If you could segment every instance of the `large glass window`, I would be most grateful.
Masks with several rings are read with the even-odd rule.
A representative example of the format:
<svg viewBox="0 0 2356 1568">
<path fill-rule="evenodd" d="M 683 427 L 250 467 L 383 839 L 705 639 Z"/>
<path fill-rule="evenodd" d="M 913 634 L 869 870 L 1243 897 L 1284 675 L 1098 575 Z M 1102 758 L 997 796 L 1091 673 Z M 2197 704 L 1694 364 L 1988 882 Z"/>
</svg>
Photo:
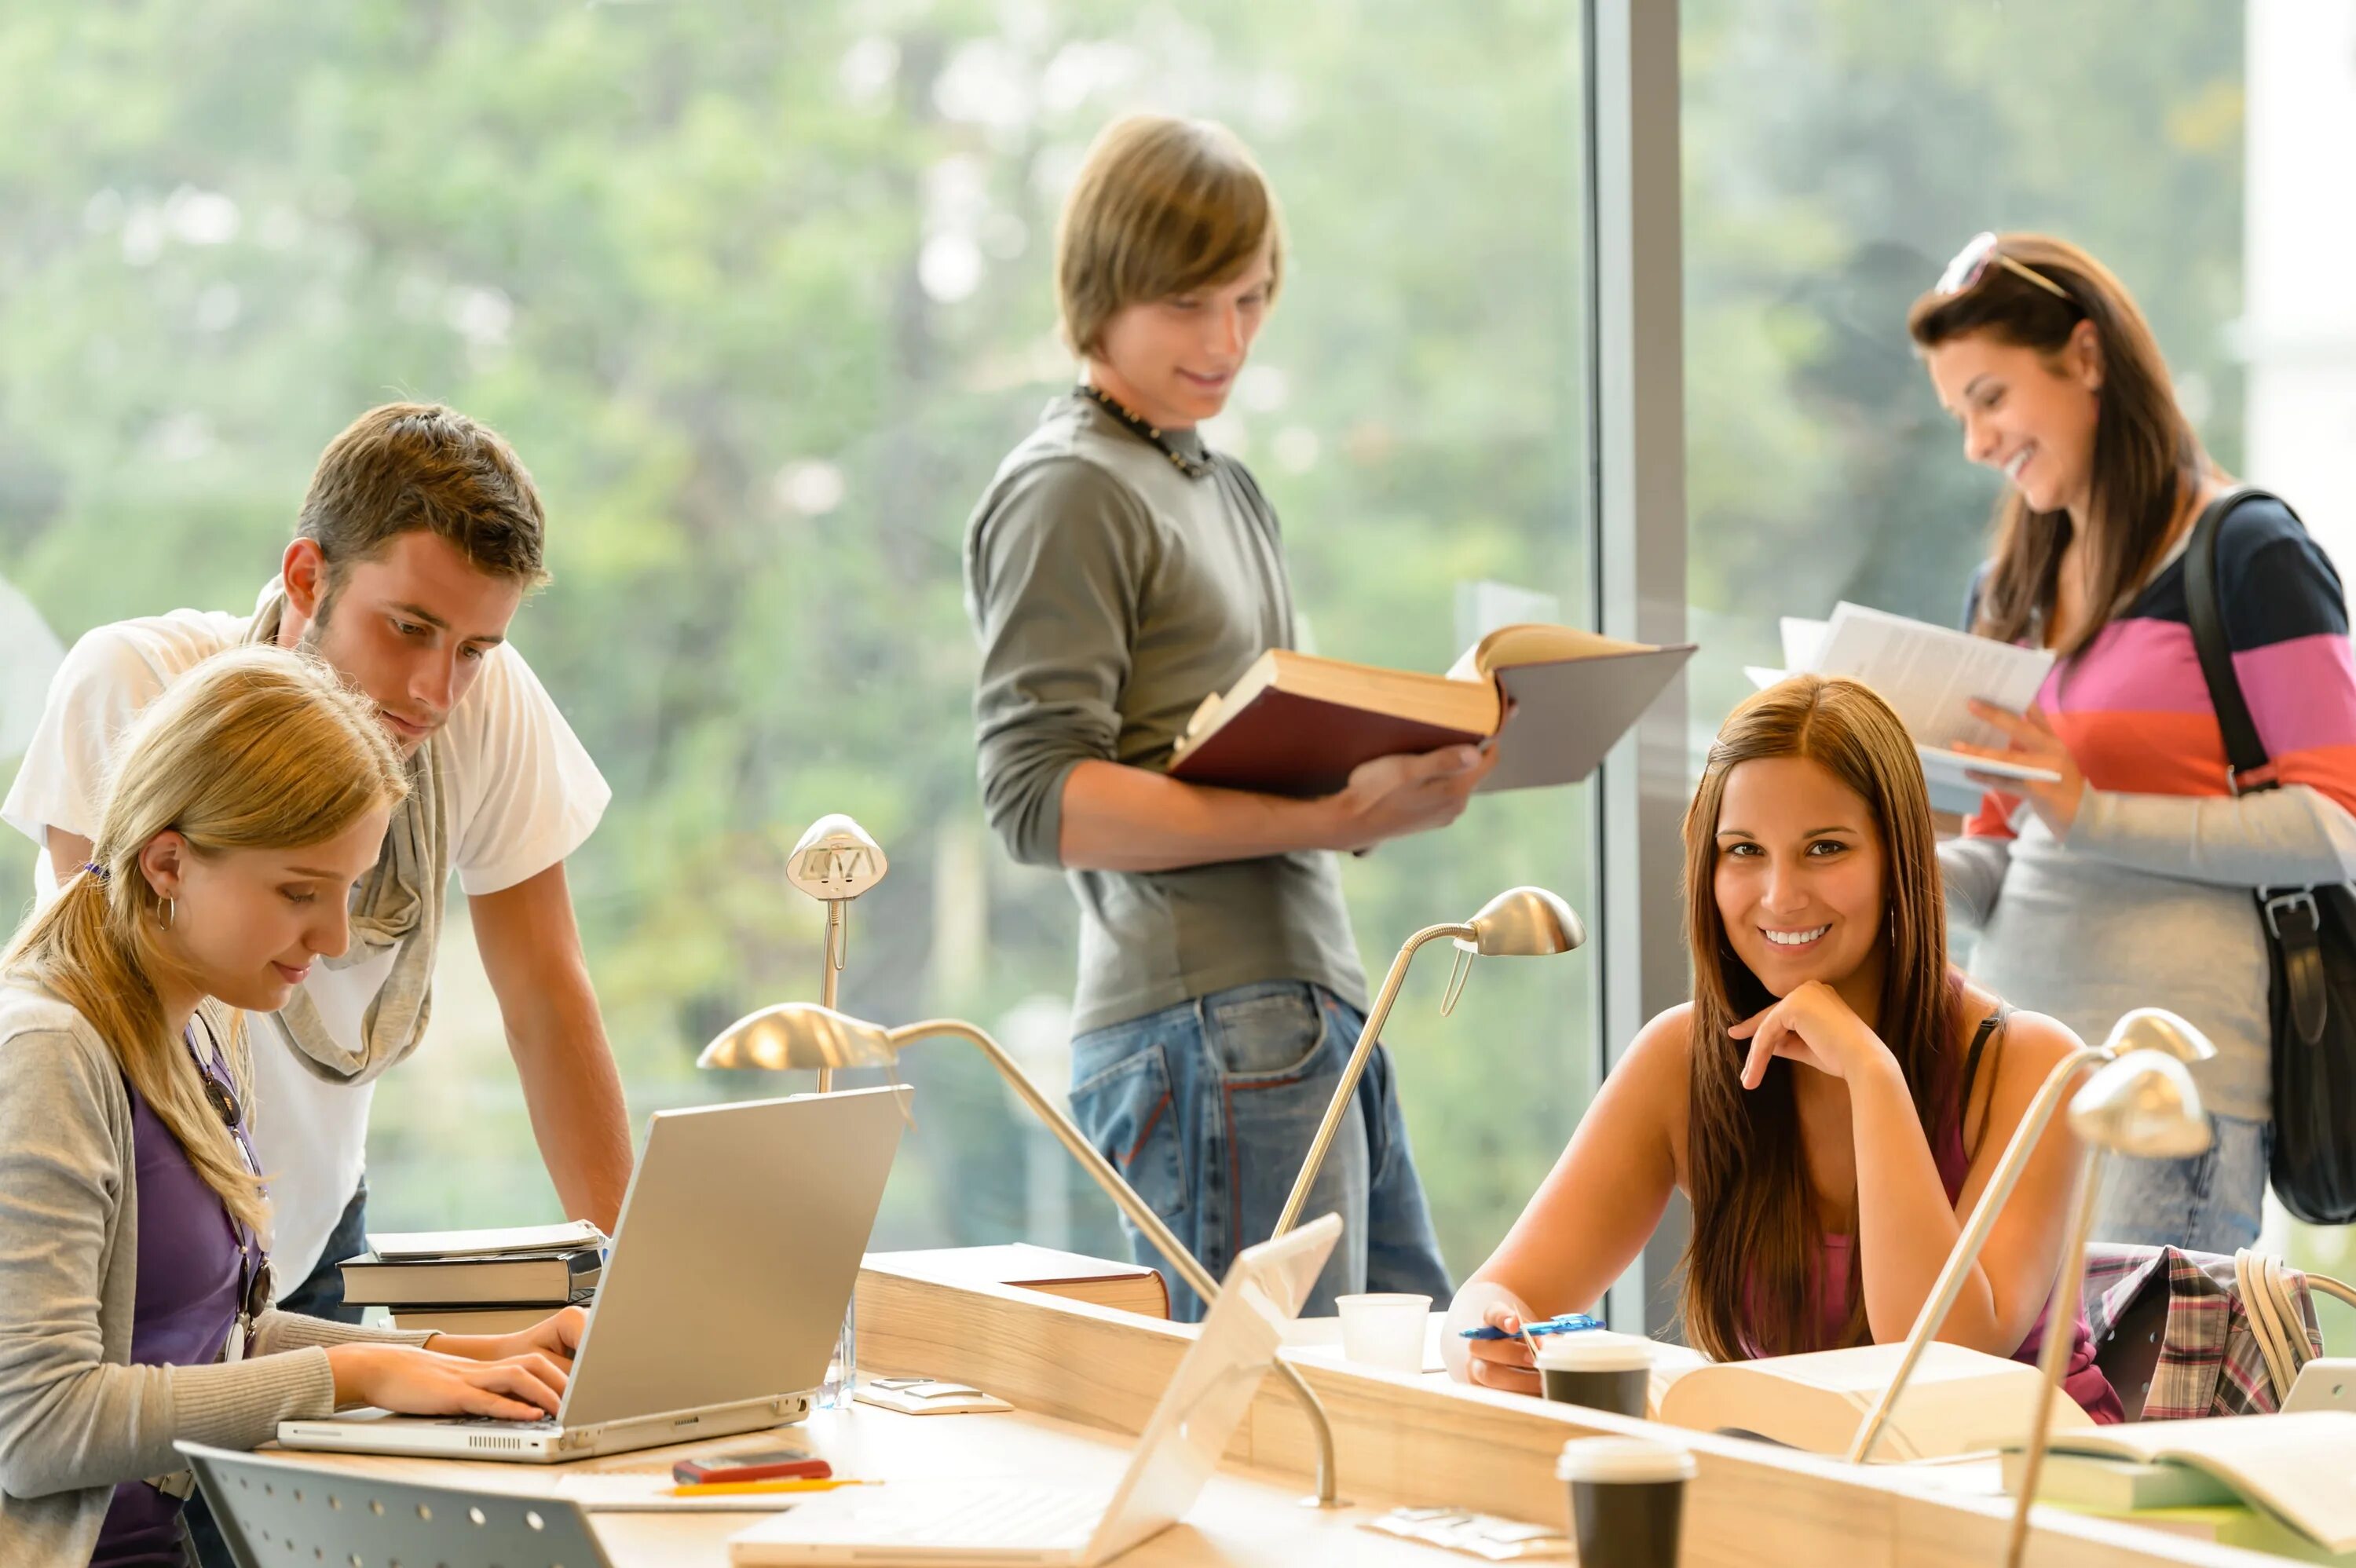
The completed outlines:
<svg viewBox="0 0 2356 1568">
<path fill-rule="evenodd" d="M 2338 176 L 2329 153 L 2356 117 L 2343 23 L 2296 5 L 2065 0 L 2028 8 L 1988 3 L 1901 8 L 1811 1 L 1684 0 L 1682 14 L 1691 603 L 1697 745 L 1749 688 L 1741 666 L 1779 664 L 1778 615 L 1823 616 L 1842 598 L 1951 624 L 1986 549 L 1997 476 L 1967 462 L 1909 346 L 1905 311 L 1965 241 L 1982 229 L 2040 229 L 2077 240 L 2114 270 L 2145 309 L 2202 441 L 2227 470 L 2283 487 L 2329 547 L 2346 537 L 2345 414 L 2356 402 L 2356 354 L 2312 325 L 2346 310 L 2318 261 L 2335 219 L 2312 196 Z M 2274 1211 L 2262 1246 L 2343 1275 L 2355 1261 L 2344 1232 L 2307 1232 Z M 2329 1334 L 2351 1331 L 2342 1307 L 2323 1303 Z"/>
<path fill-rule="evenodd" d="M 1293 253 L 1283 298 L 1215 440 L 1249 461 L 1283 516 L 1300 604 L 1322 652 L 1437 670 L 1507 605 L 1585 619 L 1586 355 L 1577 11 L 1532 4 L 1110 6 L 1089 3 L 753 5 L 247 5 L 125 13 L 53 0 L 0 20 L 0 569 L 65 639 L 100 622 L 188 604 L 242 609 L 272 570 L 318 448 L 359 409 L 397 395 L 447 400 L 509 434 L 548 498 L 554 582 L 523 609 L 514 635 L 613 784 L 614 805 L 570 873 L 633 1112 L 782 1086 L 693 1073 L 696 1047 L 744 1010 L 819 992 L 820 911 L 783 881 L 785 850 L 823 812 L 852 812 L 886 847 L 891 875 L 853 907 L 843 1006 L 883 1020 L 965 1015 L 997 1029 L 1057 1086 L 1076 927 L 1060 880 L 1011 865 L 982 828 L 973 780 L 969 638 L 960 602 L 959 531 L 996 463 L 1071 373 L 1055 341 L 1048 272 L 1057 204 L 1089 137 L 1118 112 L 1149 106 L 1223 118 L 1259 151 L 1286 204 Z M 1475 1264 L 1553 1157 L 1591 1086 L 1590 961 L 1483 965 L 1455 1018 L 1436 1018 L 1444 960 L 1428 956 L 1387 1031 L 1450 1263 Z M 536 1219 L 553 1211 L 491 998 L 455 901 L 431 1040 L 379 1090 L 370 1152 L 373 1221 L 380 1226 Z M 945 1040 L 911 1056 L 918 1108 L 881 1239 L 894 1245 L 1032 1237 L 1117 1248 L 1110 1221 L 969 1052 Z M 1370 972 L 1412 931 L 1526 880 L 1587 902 L 1586 790 L 1481 800 L 1457 827 L 1348 863 L 1345 882 Z M 0 869 L 21 893 L 29 847 L 9 841 Z"/>
</svg>

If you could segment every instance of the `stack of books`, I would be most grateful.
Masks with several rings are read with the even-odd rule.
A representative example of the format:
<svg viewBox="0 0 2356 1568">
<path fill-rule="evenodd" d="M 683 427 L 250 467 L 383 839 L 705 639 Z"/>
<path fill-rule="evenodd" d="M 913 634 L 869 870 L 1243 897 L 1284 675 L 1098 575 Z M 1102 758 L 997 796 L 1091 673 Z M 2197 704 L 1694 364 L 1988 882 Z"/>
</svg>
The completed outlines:
<svg viewBox="0 0 2356 1568">
<path fill-rule="evenodd" d="M 590 1305 L 600 1275 L 607 1238 L 586 1221 L 559 1225 L 452 1232 L 369 1234 L 370 1252 L 340 1264 L 347 1305 L 389 1308 L 396 1328 L 458 1334 L 506 1334 L 530 1327 L 566 1305 Z"/>
</svg>

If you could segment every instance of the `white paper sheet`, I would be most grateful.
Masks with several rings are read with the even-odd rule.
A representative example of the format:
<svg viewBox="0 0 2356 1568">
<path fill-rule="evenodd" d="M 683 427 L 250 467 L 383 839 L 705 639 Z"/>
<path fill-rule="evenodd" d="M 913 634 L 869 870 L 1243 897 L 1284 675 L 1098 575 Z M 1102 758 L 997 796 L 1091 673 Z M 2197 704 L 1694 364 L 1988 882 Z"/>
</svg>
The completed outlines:
<svg viewBox="0 0 2356 1568">
<path fill-rule="evenodd" d="M 2016 712 L 2030 707 L 2054 661 L 2051 651 L 2024 648 L 1842 602 L 1836 609 L 1813 667 L 1819 673 L 1854 677 L 1869 685 L 1887 701 L 1920 745 L 1943 751 L 1962 744 L 2002 748 L 2008 741 L 2000 731 L 1971 715 L 1967 704 L 1975 698 Z"/>
</svg>

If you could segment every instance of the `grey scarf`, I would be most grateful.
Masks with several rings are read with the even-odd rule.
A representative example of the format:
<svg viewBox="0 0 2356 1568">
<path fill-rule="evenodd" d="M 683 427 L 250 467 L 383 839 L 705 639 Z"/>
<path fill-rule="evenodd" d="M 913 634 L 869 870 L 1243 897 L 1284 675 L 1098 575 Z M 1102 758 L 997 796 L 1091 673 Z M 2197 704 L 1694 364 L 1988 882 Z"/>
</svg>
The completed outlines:
<svg viewBox="0 0 2356 1568">
<path fill-rule="evenodd" d="M 422 1041 L 431 1012 L 431 984 L 448 871 L 446 828 L 439 800 L 443 780 L 437 745 L 431 738 L 414 752 L 408 765 L 410 794 L 392 814 L 379 861 L 354 889 L 350 909 L 350 944 L 343 955 L 317 960 L 332 972 L 364 963 L 391 948 L 396 954 L 391 972 L 364 1011 L 360 1047 L 356 1050 L 333 1037 L 306 990 L 299 989 L 272 1019 L 304 1065 L 323 1081 L 356 1086 L 369 1082 L 407 1056 Z M 282 582 L 274 580 L 262 592 L 243 640 L 246 644 L 275 644 L 288 603 Z"/>
</svg>

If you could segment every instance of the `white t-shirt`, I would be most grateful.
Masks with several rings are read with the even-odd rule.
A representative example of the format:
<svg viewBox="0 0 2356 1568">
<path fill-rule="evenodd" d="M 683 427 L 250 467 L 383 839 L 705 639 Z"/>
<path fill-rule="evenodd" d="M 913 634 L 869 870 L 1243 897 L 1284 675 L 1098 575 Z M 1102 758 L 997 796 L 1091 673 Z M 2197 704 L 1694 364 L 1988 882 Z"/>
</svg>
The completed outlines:
<svg viewBox="0 0 2356 1568">
<path fill-rule="evenodd" d="M 609 800 L 611 790 L 519 653 L 498 645 L 434 742 L 440 753 L 448 842 L 462 890 L 470 896 L 509 888 L 564 859 L 589 837 Z M 96 627 L 77 642 L 51 683 L 46 707 L 0 816 L 46 848 L 48 827 L 95 838 L 112 751 L 137 713 L 187 669 L 241 641 L 249 620 L 228 613 L 186 611 Z M 355 1088 L 322 1081 L 298 1061 L 275 1027 L 249 1029 L 255 1049 L 256 1143 L 273 1191 L 273 1270 L 282 1292 L 291 1290 L 310 1274 L 362 1175 L 372 1083 Z M 341 1040 L 358 1042 L 366 1006 L 389 974 L 395 955 L 390 950 L 369 962 L 334 972 L 318 965 L 305 984 L 327 1028 Z M 58 887 L 46 853 L 37 856 L 37 897 L 46 903 Z"/>
</svg>

